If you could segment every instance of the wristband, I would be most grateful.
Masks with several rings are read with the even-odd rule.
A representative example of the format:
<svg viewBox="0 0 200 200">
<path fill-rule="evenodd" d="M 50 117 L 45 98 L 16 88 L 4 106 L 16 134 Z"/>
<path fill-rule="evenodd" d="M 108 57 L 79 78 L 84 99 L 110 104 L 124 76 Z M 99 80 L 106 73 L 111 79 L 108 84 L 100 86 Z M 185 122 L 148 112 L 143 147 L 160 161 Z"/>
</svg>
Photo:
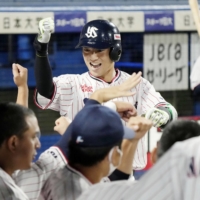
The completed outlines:
<svg viewBox="0 0 200 200">
<path fill-rule="evenodd" d="M 117 108 L 115 103 L 111 101 L 104 103 L 104 107 L 105 106 L 113 110 L 113 111 L 117 111 Z"/>
<path fill-rule="evenodd" d="M 36 55 L 39 57 L 46 57 L 48 54 L 48 43 L 40 43 L 37 39 L 37 35 L 34 41 L 33 45 L 36 51 Z"/>
</svg>

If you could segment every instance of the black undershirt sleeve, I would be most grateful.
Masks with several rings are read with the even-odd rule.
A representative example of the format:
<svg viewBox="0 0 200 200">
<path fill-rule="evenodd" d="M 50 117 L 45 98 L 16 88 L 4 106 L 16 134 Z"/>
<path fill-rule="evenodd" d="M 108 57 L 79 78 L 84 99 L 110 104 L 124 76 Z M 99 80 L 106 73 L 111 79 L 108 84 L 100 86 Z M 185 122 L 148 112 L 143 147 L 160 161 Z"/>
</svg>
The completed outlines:
<svg viewBox="0 0 200 200">
<path fill-rule="evenodd" d="M 36 82 L 36 87 L 39 94 L 49 99 L 51 99 L 53 95 L 54 91 L 54 87 L 53 80 L 52 71 L 49 63 L 48 56 L 48 44 L 44 44 L 37 41 L 37 36 L 34 42 L 34 46 L 36 51 L 36 57 L 34 66 L 34 70 Z"/>
<path fill-rule="evenodd" d="M 128 180 L 130 176 L 130 174 L 127 174 L 117 169 L 108 177 L 110 180 L 111 181 L 124 180 Z"/>
</svg>

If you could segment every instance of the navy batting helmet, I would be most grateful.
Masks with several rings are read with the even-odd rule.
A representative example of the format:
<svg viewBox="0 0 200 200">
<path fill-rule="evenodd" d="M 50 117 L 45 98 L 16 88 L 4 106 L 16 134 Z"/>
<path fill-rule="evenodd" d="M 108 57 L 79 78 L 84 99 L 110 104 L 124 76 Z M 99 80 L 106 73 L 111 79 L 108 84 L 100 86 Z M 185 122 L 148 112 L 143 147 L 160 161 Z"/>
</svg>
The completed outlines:
<svg viewBox="0 0 200 200">
<path fill-rule="evenodd" d="M 91 47 L 97 49 L 105 49 L 110 48 L 110 59 L 116 62 L 120 59 L 122 51 L 121 42 L 121 38 L 120 33 L 117 27 L 112 23 L 106 20 L 94 20 L 89 22 L 82 28 L 82 30 L 80 36 L 78 45 L 75 47 L 77 48 L 85 46 L 87 47 Z"/>
</svg>

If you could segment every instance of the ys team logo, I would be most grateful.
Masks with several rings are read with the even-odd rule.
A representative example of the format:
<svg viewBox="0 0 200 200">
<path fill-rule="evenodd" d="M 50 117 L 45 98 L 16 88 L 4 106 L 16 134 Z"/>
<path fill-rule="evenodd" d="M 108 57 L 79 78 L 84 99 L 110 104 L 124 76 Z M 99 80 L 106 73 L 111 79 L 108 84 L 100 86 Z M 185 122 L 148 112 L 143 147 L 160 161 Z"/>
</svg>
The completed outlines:
<svg viewBox="0 0 200 200">
<path fill-rule="evenodd" d="M 87 33 L 85 35 L 89 38 L 93 38 L 97 37 L 97 33 L 96 32 L 98 29 L 95 27 L 91 27 L 89 26 L 87 30 Z"/>
</svg>

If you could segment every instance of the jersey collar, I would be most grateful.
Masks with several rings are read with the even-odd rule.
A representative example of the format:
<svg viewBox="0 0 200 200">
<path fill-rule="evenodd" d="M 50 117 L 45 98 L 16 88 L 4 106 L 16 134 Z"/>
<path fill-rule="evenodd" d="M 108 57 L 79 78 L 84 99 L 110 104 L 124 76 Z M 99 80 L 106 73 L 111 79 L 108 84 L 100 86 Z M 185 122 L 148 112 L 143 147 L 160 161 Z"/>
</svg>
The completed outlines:
<svg viewBox="0 0 200 200">
<path fill-rule="evenodd" d="M 115 77 L 110 81 L 112 82 L 107 82 L 100 78 L 94 76 L 89 72 L 87 73 L 91 76 L 90 77 L 96 80 L 101 82 L 108 83 L 109 84 L 114 82 L 117 81 L 121 74 L 121 71 L 117 69 L 115 69 L 116 72 Z"/>
<path fill-rule="evenodd" d="M 73 173 L 77 174 L 84 179 L 85 179 L 86 183 L 87 181 L 89 185 L 93 185 L 92 184 L 83 174 L 72 167 L 71 167 L 68 163 L 65 167 L 70 171 Z"/>
</svg>

